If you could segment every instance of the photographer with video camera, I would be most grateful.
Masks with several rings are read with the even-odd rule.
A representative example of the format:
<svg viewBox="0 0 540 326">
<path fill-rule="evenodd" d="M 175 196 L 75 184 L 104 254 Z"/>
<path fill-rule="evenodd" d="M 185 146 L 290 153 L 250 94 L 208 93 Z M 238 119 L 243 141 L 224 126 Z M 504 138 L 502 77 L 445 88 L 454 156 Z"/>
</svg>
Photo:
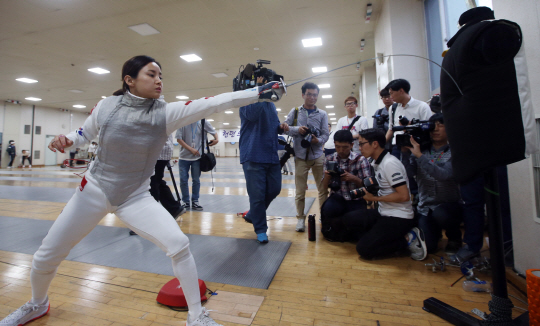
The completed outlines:
<svg viewBox="0 0 540 326">
<path fill-rule="evenodd" d="M 281 166 L 278 154 L 278 135 L 288 130 L 288 126 L 280 123 L 275 104 L 262 102 L 240 107 L 241 130 L 239 142 L 240 158 L 246 181 L 246 186 L 249 197 L 250 208 L 244 218 L 247 222 L 252 223 L 259 243 L 268 243 L 266 211 L 271 203 L 281 191 Z M 272 70 L 268 69 L 264 73 L 259 69 L 263 66 L 258 62 L 260 67 L 253 72 L 257 83 L 252 87 L 263 85 L 268 79 L 273 80 L 278 76 Z"/>
<path fill-rule="evenodd" d="M 297 219 L 296 232 L 305 232 L 305 195 L 309 170 L 312 169 L 318 191 L 319 206 L 320 208 L 328 196 L 328 189 L 322 185 L 324 165 L 323 145 L 328 141 L 329 134 L 327 113 L 316 106 L 319 93 L 319 88 L 315 83 L 306 82 L 302 87 L 302 97 L 304 100 L 304 104 L 298 108 L 293 108 L 289 113 L 287 117 L 286 122 L 290 129 L 286 133 L 294 138 L 295 166 L 295 173 L 296 195 L 295 199 L 297 214 Z"/>
<path fill-rule="evenodd" d="M 376 128 L 384 130 L 385 134 L 389 131 L 389 113 L 391 109 L 394 113 L 397 108 L 398 104 L 393 101 L 389 93 L 388 88 L 383 88 L 379 94 L 381 99 L 384 105 L 384 107 L 376 111 L 373 116 L 373 128 Z M 385 148 L 391 152 L 391 147 L 392 143 L 391 141 L 387 141 Z"/>
<path fill-rule="evenodd" d="M 419 220 L 419 226 L 424 232 L 428 253 L 436 253 L 439 240 L 442 236 L 442 230 L 445 230 L 448 241 L 445 251 L 453 253 L 457 252 L 462 246 L 462 237 L 460 226 L 463 219 L 459 188 L 453 178 L 450 146 L 444 125 L 444 120 L 441 112 L 430 117 L 429 122 L 433 124 L 433 128 L 430 132 L 431 144 L 430 148 L 422 150 L 420 144 L 411 136 L 410 142 L 413 146 L 402 148 L 402 161 L 409 177 L 415 176 L 418 184 L 419 203 L 417 209 Z"/>
<path fill-rule="evenodd" d="M 348 213 L 343 216 L 343 222 L 350 232 L 357 235 L 358 240 L 356 248 L 361 257 L 369 259 L 400 253 L 408 247 L 412 259 L 422 260 L 427 256 L 423 232 L 415 226 L 414 215 L 405 167 L 398 159 L 391 155 L 384 148 L 386 141 L 385 134 L 381 129 L 371 128 L 360 132 L 359 146 L 364 156 L 372 158 L 376 181 L 379 187 L 375 187 L 375 181 L 372 186 L 352 191 L 351 194 L 359 196 L 368 201 L 374 201 L 379 203 L 378 209 L 362 209 Z"/>
<path fill-rule="evenodd" d="M 337 130 L 333 139 L 328 141 L 334 141 L 336 152 L 325 157 L 324 168 L 325 175 L 323 181 L 323 186 L 330 189 L 330 195 L 321 207 L 321 231 L 325 238 L 330 241 L 340 241 L 342 242 L 350 240 L 347 230 L 343 226 L 341 218 L 344 214 L 353 211 L 366 208 L 366 201 L 359 197 L 351 197 L 350 191 L 364 186 L 363 179 L 371 177 L 371 171 L 369 163 L 365 157 L 353 151 L 352 151 L 354 140 L 352 133 L 348 130 Z"/>
</svg>

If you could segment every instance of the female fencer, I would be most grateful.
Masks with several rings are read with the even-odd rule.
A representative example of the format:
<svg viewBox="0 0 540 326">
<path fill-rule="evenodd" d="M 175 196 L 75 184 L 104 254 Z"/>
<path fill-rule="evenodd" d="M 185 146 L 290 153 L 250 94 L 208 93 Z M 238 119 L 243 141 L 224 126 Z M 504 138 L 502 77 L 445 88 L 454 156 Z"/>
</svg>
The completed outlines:
<svg viewBox="0 0 540 326">
<path fill-rule="evenodd" d="M 139 235 L 159 246 L 172 260 L 173 270 L 183 289 L 189 310 L 186 326 L 218 325 L 201 305 L 196 266 L 189 248 L 189 240 L 169 213 L 149 193 L 149 183 L 154 167 L 167 136 L 177 129 L 197 121 L 213 113 L 262 101 L 279 100 L 283 93 L 283 86 L 276 82 L 257 88 L 184 102 L 166 103 L 162 98 L 161 65 L 149 56 L 136 56 L 124 63 L 122 70 L 123 88 L 98 103 L 81 128 L 66 135 L 57 135 L 48 146 L 50 150 L 63 152 L 68 147 L 81 147 L 99 136 L 99 146 L 96 155 L 80 185 L 52 226 L 33 258 L 31 274 L 32 296 L 30 301 L 0 321 L 1 326 L 14 326 L 23 325 L 48 313 L 50 307 L 47 292 L 59 265 L 73 247 L 93 229 L 106 214 L 113 213 Z"/>
</svg>

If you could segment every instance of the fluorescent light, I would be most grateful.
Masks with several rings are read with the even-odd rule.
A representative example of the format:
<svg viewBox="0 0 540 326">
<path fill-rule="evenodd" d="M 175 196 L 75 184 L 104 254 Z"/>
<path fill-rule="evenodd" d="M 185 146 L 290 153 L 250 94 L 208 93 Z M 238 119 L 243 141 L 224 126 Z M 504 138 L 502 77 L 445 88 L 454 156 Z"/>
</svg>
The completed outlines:
<svg viewBox="0 0 540 326">
<path fill-rule="evenodd" d="M 180 95 L 181 96 L 176 96 L 177 99 L 184 100 L 189 99 L 189 97 L 188 96 Z"/>
<path fill-rule="evenodd" d="M 144 23 L 140 24 L 127 27 L 143 36 L 151 35 L 160 33 L 159 31 L 150 25 L 146 23 Z"/>
<path fill-rule="evenodd" d="M 228 75 L 224 73 L 216 73 L 211 75 L 213 75 L 213 76 L 217 78 L 221 78 L 228 77 Z"/>
<path fill-rule="evenodd" d="M 336 120 L 336 118 L 330 118 L 330 120 Z"/>
<path fill-rule="evenodd" d="M 321 89 L 326 88 L 330 88 L 330 84 L 320 84 L 317 86 Z"/>
<path fill-rule="evenodd" d="M 101 96 L 102 99 L 105 99 L 107 97 L 105 96 Z"/>
<path fill-rule="evenodd" d="M 224 122 L 221 124 L 225 125 L 229 125 L 229 123 Z"/>
<path fill-rule="evenodd" d="M 331 123 L 332 125 L 337 124 L 337 122 L 333 122 Z"/>
<path fill-rule="evenodd" d="M 313 67 L 312 70 L 313 73 L 323 72 L 327 72 L 327 67 Z"/>
<path fill-rule="evenodd" d="M 329 116 L 334 116 L 336 114 L 334 113 L 328 113 Z"/>
<path fill-rule="evenodd" d="M 198 56 L 195 54 L 190 54 L 186 55 L 182 55 L 179 57 L 188 62 L 201 61 L 202 59 Z"/>
<path fill-rule="evenodd" d="M 70 92 L 77 93 L 83 93 L 83 91 L 81 90 L 75 89 L 71 89 L 73 90 L 69 90 Z"/>
<path fill-rule="evenodd" d="M 86 108 L 86 106 L 82 105 L 73 105 L 74 108 Z"/>
<path fill-rule="evenodd" d="M 237 128 L 241 128 L 241 126 L 237 126 Z"/>
<path fill-rule="evenodd" d="M 87 70 L 89 71 L 97 74 L 106 74 L 111 72 L 107 70 L 102 68 L 96 67 L 95 68 L 91 68 Z"/>
<path fill-rule="evenodd" d="M 225 114 L 232 114 L 235 112 L 231 111 L 224 111 Z"/>
<path fill-rule="evenodd" d="M 310 39 L 302 39 L 302 42 L 304 47 L 308 47 L 321 46 L 322 44 L 322 39 L 320 38 L 312 38 Z"/>
<path fill-rule="evenodd" d="M 277 112 L 281 111 L 281 108 L 277 108 L 276 111 L 279 111 Z"/>
<path fill-rule="evenodd" d="M 324 107 L 330 109 L 335 107 L 333 106 L 335 105 L 328 105 Z"/>
<path fill-rule="evenodd" d="M 332 95 L 323 95 L 322 98 L 326 99 L 327 98 L 332 98 Z"/>
<path fill-rule="evenodd" d="M 26 100 L 33 101 L 39 101 L 43 100 L 40 98 L 32 97 L 29 97 L 25 98 Z"/>
<path fill-rule="evenodd" d="M 214 122 L 214 120 L 212 119 L 207 119 L 206 121 L 210 122 Z"/>
<path fill-rule="evenodd" d="M 19 78 L 15 80 L 26 83 L 37 83 L 38 81 L 33 79 L 25 78 Z"/>
</svg>

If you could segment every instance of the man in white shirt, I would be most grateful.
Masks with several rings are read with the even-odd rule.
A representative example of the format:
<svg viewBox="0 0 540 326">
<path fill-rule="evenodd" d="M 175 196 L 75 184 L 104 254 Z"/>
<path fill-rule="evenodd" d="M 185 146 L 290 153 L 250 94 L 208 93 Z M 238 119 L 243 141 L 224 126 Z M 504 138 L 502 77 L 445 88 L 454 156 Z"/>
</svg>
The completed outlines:
<svg viewBox="0 0 540 326">
<path fill-rule="evenodd" d="M 356 98 L 352 96 L 348 96 L 344 101 L 345 107 L 347 111 L 347 115 L 339 119 L 337 125 L 336 130 L 350 130 L 353 135 L 354 142 L 352 151 L 361 155 L 358 143 L 359 135 L 358 133 L 362 130 L 369 128 L 367 118 L 360 116 L 356 114 L 356 110 L 358 106 L 358 102 Z"/>
<path fill-rule="evenodd" d="M 404 133 L 401 131 L 392 132 L 392 127 L 401 125 L 400 120 L 403 116 L 410 122 L 412 119 L 427 120 L 431 117 L 432 113 L 428 104 L 422 101 L 417 100 L 410 96 L 409 93 L 411 87 L 409 82 L 404 79 L 395 79 L 386 86 L 393 101 L 398 104 L 394 116 L 392 110 L 389 111 L 389 127 L 386 136 L 386 142 L 392 141 L 392 145 L 396 144 L 396 135 Z M 392 155 L 396 156 L 399 160 L 401 156 L 401 150 L 398 146 L 393 146 L 392 150 Z"/>
<path fill-rule="evenodd" d="M 370 209 L 362 209 L 347 213 L 343 217 L 343 223 L 350 232 L 357 234 L 359 239 L 356 248 L 358 253 L 365 259 L 372 259 L 399 253 L 408 247 L 412 259 L 419 260 L 425 259 L 427 252 L 423 232 L 415 226 L 415 222 L 406 170 L 402 163 L 396 158 L 388 153 L 384 147 L 386 141 L 384 131 L 376 128 L 371 128 L 360 132 L 359 144 L 364 156 L 373 159 L 374 176 L 379 186 L 376 196 L 364 188 L 363 194 L 359 194 L 365 201 L 375 201 L 379 202 L 378 210 Z"/>
</svg>

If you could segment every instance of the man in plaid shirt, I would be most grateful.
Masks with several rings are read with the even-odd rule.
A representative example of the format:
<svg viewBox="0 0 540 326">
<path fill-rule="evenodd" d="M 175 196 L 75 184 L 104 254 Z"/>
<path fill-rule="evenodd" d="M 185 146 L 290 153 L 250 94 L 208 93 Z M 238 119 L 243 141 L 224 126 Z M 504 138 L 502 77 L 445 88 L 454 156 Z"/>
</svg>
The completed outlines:
<svg viewBox="0 0 540 326">
<path fill-rule="evenodd" d="M 321 208 L 321 219 L 323 222 L 323 235 L 325 226 L 331 220 L 337 220 L 346 213 L 357 210 L 366 208 L 366 201 L 361 198 L 352 199 L 348 191 L 363 187 L 363 179 L 371 176 L 371 170 L 370 165 L 365 157 L 352 151 L 354 138 L 349 130 L 340 130 L 335 133 L 333 140 L 328 140 L 334 142 L 336 152 L 325 157 L 324 164 L 324 173 L 323 186 L 327 188 L 331 185 L 332 177 L 328 169 L 331 162 L 335 162 L 335 166 L 344 172 L 340 176 L 340 185 L 339 189 L 335 188 L 330 190 L 330 195 Z M 347 239 L 328 239 L 336 241 L 347 241 Z"/>
</svg>

